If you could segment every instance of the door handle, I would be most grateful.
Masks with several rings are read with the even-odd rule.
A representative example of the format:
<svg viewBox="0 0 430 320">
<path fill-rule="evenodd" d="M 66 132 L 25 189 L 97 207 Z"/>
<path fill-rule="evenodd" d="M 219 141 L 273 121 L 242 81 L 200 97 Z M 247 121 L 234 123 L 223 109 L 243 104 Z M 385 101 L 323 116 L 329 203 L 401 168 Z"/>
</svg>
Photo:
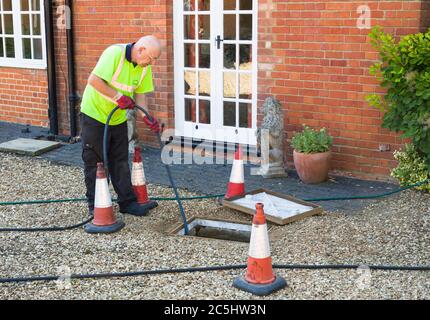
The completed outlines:
<svg viewBox="0 0 430 320">
<path fill-rule="evenodd" d="M 217 35 L 216 39 L 215 40 L 217 44 L 217 49 L 220 49 L 220 43 L 224 40 L 222 39 L 221 39 L 220 35 Z"/>
</svg>

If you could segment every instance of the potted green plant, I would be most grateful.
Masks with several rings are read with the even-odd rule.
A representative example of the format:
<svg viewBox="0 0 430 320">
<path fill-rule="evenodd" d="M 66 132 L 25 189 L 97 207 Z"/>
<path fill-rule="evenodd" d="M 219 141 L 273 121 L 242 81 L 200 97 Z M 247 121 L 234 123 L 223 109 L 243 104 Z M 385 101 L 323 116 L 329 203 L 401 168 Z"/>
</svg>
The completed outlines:
<svg viewBox="0 0 430 320">
<path fill-rule="evenodd" d="M 297 133 L 293 136 L 291 144 L 294 149 L 293 155 L 295 167 L 300 179 L 305 183 L 313 184 L 322 182 L 328 179 L 328 173 L 330 168 L 331 152 L 331 147 L 333 143 L 333 139 L 327 132 L 325 128 L 321 128 L 320 130 L 316 130 L 304 125 L 303 131 Z"/>
</svg>

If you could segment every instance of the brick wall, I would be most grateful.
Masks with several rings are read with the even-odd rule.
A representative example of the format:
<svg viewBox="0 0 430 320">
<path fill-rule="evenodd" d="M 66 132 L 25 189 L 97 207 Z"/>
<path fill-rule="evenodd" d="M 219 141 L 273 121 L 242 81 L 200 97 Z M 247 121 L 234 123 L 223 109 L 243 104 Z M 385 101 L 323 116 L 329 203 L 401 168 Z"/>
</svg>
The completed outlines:
<svg viewBox="0 0 430 320">
<path fill-rule="evenodd" d="M 4 121 L 45 127 L 49 127 L 48 108 L 48 82 L 46 69 L 30 69 L 20 68 L 0 67 L 0 121 Z M 65 32 L 58 29 L 56 22 L 59 17 L 57 14 L 57 7 L 64 4 L 64 0 L 55 0 L 53 9 L 54 21 L 55 52 L 57 63 L 56 73 L 57 79 L 57 97 L 59 124 L 59 132 L 63 134 L 69 134 L 68 121 L 68 111 L 66 102 L 67 96 L 67 56 Z"/>
<path fill-rule="evenodd" d="M 430 0 L 423 0 L 422 2 L 420 12 L 421 10 L 420 25 L 420 30 L 423 31 L 427 31 L 430 27 Z"/>
<path fill-rule="evenodd" d="M 287 160 L 291 166 L 292 156 L 289 140 L 294 132 L 300 129 L 303 123 L 316 127 L 326 127 L 335 138 L 333 169 L 349 172 L 356 176 L 375 178 L 386 176 L 395 163 L 391 152 L 378 152 L 379 144 L 390 144 L 392 151 L 405 143 L 397 135 L 380 128 L 382 114 L 366 104 L 364 97 L 371 92 L 382 92 L 374 78 L 369 75 L 368 68 L 378 57 L 369 44 L 368 34 L 369 30 L 357 28 L 357 8 L 361 5 L 367 5 L 371 10 L 371 25 L 383 25 L 386 30 L 399 36 L 425 30 L 430 24 L 429 1 L 381 1 L 283 0 L 259 0 L 259 72 L 258 76 L 259 92 L 259 108 L 267 96 L 272 95 L 282 101 L 285 112 L 285 130 L 288 137 L 285 153 Z M 112 43 L 125 43 L 133 41 L 145 34 L 155 34 L 162 40 L 165 50 L 154 67 L 156 92 L 149 96 L 149 109 L 170 127 L 174 126 L 173 76 L 173 2 L 168 0 L 129 0 L 124 2 L 108 0 L 94 1 L 74 1 L 73 18 L 75 42 L 75 65 L 77 94 L 82 95 L 89 75 L 103 50 Z M 48 126 L 47 83 L 46 70 L 34 70 L 0 67 L 0 120 L 35 125 Z M 69 118 L 67 96 L 67 56 L 65 30 L 55 25 L 55 33 L 57 68 L 57 86 L 59 125 L 60 133 L 69 134 Z M 139 122 L 140 135 L 148 142 L 155 144 L 153 135 Z M 54 20 L 58 20 L 57 9 L 65 0 L 55 0 Z"/>
<path fill-rule="evenodd" d="M 161 119 L 170 127 L 174 126 L 173 87 L 173 5 L 171 0 L 131 0 L 124 2 L 103 0 L 105 1 L 84 1 L 74 2 L 74 9 L 73 18 L 75 42 L 75 64 L 77 88 L 78 93 L 82 95 L 88 78 L 100 55 L 107 46 L 117 43 L 127 43 L 135 41 L 143 35 L 153 34 L 160 38 L 165 49 L 153 68 L 155 92 L 150 95 L 148 100 L 149 110 L 157 117 Z M 145 141 L 154 144 L 155 138 L 142 122 L 138 123 L 140 135 Z"/>
<path fill-rule="evenodd" d="M 391 151 L 399 148 L 404 141 L 399 139 L 398 135 L 381 128 L 381 113 L 367 104 L 364 99 L 369 93 L 382 92 L 374 78 L 369 75 L 369 66 L 378 59 L 378 54 L 372 49 L 367 36 L 370 30 L 357 28 L 357 20 L 360 16 L 356 9 L 362 5 L 367 5 L 371 11 L 371 25 L 381 25 L 387 31 L 399 36 L 425 30 L 429 25 L 428 1 L 334 1 L 328 0 L 310 1 L 287 0 L 283 1 L 267 0 L 259 0 L 259 106 L 268 95 L 274 95 L 283 103 L 285 114 L 285 129 L 289 142 L 293 133 L 301 129 L 301 125 L 305 123 L 313 127 L 326 127 L 335 138 L 334 143 L 333 168 L 352 173 L 356 176 L 376 178 L 389 175 L 389 170 L 396 165 Z M 379 152 L 379 144 L 390 144 L 391 152 Z M 291 165 L 292 151 L 288 142 L 286 148 L 286 157 Z"/>
<path fill-rule="evenodd" d="M 47 101 L 48 99 L 46 70 L 27 69 L 4 67 L 0 67 L 0 121 L 4 121 L 16 123 L 27 124 L 45 127 L 49 125 L 48 116 L 48 108 Z"/>
</svg>

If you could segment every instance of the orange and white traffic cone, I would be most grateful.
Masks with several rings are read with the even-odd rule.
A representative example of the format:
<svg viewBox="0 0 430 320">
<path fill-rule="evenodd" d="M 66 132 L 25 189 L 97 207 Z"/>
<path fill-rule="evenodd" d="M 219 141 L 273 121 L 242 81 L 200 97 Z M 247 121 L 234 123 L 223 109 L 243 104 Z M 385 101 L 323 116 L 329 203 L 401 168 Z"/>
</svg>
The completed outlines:
<svg viewBox="0 0 430 320">
<path fill-rule="evenodd" d="M 145 176 L 144 171 L 141 154 L 141 150 L 139 147 L 135 147 L 134 152 L 134 156 L 132 166 L 132 184 L 135 195 L 136 195 L 138 204 L 145 207 L 149 210 L 154 208 L 158 206 L 158 202 L 149 200 L 148 195 Z"/>
<path fill-rule="evenodd" d="M 92 222 L 85 225 L 84 230 L 88 233 L 111 233 L 116 232 L 120 230 L 124 227 L 125 223 L 120 220 L 117 221 L 114 213 L 112 204 L 111 195 L 109 189 L 105 169 L 103 163 L 97 163 L 97 167 L 95 191 L 94 214 L 94 218 Z"/>
<path fill-rule="evenodd" d="M 270 294 L 285 287 L 287 282 L 281 277 L 275 275 L 273 271 L 266 220 L 263 209 L 264 205 L 261 203 L 256 203 L 256 214 L 254 215 L 252 228 L 248 261 L 247 267 L 247 271 L 244 277 L 236 278 L 233 283 L 233 286 L 239 289 L 261 296 Z"/>
<path fill-rule="evenodd" d="M 225 197 L 225 199 L 229 199 L 235 196 L 240 196 L 245 193 L 244 172 L 244 165 L 242 157 L 242 151 L 240 145 L 239 145 L 235 153 L 232 169 Z"/>
</svg>

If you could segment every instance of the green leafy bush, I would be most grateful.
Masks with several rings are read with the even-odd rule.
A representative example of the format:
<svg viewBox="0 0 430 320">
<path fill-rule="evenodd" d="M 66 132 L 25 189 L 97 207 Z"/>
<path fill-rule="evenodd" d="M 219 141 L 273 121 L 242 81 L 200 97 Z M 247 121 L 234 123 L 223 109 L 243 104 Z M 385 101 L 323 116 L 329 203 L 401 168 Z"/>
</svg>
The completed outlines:
<svg viewBox="0 0 430 320">
<path fill-rule="evenodd" d="M 411 185 L 425 180 L 430 178 L 430 172 L 428 169 L 425 159 L 416 149 L 413 144 L 406 144 L 403 150 L 397 151 L 394 152 L 394 157 L 398 162 L 398 166 L 391 171 L 391 176 L 397 179 L 402 186 Z M 430 184 L 423 184 L 423 185 L 416 187 L 416 189 L 430 191 Z"/>
<path fill-rule="evenodd" d="M 384 33 L 381 27 L 374 27 L 369 35 L 373 46 L 380 54 L 381 61 L 371 66 L 370 73 L 378 78 L 382 87 L 388 90 L 383 97 L 375 93 L 366 97 L 369 104 L 380 109 L 384 114 L 382 126 L 392 131 L 402 132 L 402 138 L 410 138 L 418 153 L 422 155 L 430 170 L 430 50 L 430 30 L 426 33 L 421 33 L 408 35 L 397 41 L 389 34 Z"/>
<path fill-rule="evenodd" d="M 292 139 L 292 145 L 294 149 L 298 152 L 305 153 L 319 153 L 329 151 L 333 143 L 333 138 L 327 133 L 325 127 L 317 131 L 305 125 L 303 131 L 295 134 Z"/>
</svg>

